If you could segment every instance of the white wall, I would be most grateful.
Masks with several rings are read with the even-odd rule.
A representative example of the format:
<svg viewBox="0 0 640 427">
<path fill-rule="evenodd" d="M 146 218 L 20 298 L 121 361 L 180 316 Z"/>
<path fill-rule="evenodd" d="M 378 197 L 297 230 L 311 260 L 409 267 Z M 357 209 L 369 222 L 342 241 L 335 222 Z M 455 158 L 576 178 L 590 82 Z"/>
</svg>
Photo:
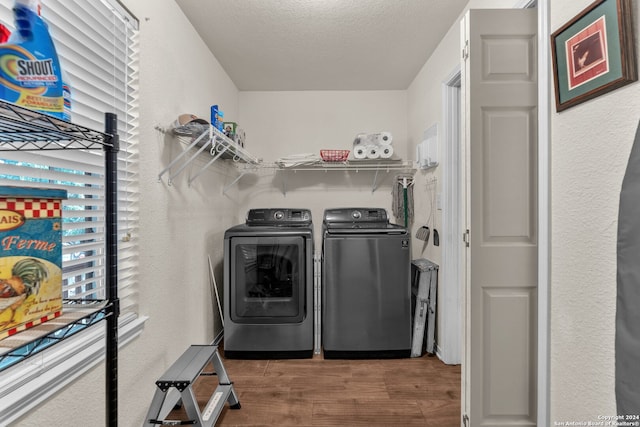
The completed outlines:
<svg viewBox="0 0 640 427">
<path fill-rule="evenodd" d="M 434 169 L 420 170 L 416 173 L 414 190 L 416 206 L 416 220 L 414 224 L 414 234 L 416 229 L 426 223 L 432 209 L 431 202 L 434 196 L 430 193 L 432 186 L 428 188 L 427 183 L 433 179 L 437 179 L 436 192 L 442 193 L 442 176 L 445 148 L 443 141 L 444 126 L 442 109 L 443 105 L 442 89 L 443 81 L 460 65 L 460 36 L 459 26 L 457 22 L 450 29 L 436 49 L 407 90 L 408 106 L 408 130 L 409 150 L 415 158 L 415 148 L 423 139 L 424 131 L 437 125 L 440 159 L 440 165 Z M 419 240 L 414 241 L 413 250 L 415 258 L 424 257 L 441 264 L 441 247 L 433 247 L 433 239 L 429 239 L 428 245 Z M 442 231 L 442 210 L 435 210 L 435 220 L 428 226 Z"/>
<path fill-rule="evenodd" d="M 559 113 L 552 113 L 551 171 L 551 243 L 551 400 L 551 421 L 595 421 L 599 415 L 616 415 L 614 385 L 614 350 L 616 295 L 616 255 L 617 221 L 620 188 L 638 122 L 638 112 L 640 105 L 640 85 L 636 82 L 612 92 Z M 551 32 L 556 30 L 590 4 L 592 0 L 579 0 L 573 1 L 551 0 Z M 634 2 L 634 18 L 638 17 L 638 3 Z"/>
<path fill-rule="evenodd" d="M 406 91 L 303 91 L 299 92 L 241 92 L 239 124 L 246 130 L 247 140 L 245 147 L 253 154 L 263 159 L 265 163 L 272 163 L 279 158 L 295 154 L 310 153 L 318 155 L 321 149 L 351 149 L 355 136 L 362 132 L 390 131 L 393 136 L 394 153 L 400 158 L 407 159 L 406 143 L 407 113 Z M 287 172 L 265 169 L 254 175 L 245 177 L 240 181 L 242 216 L 248 208 L 265 207 L 294 207 L 311 209 L 318 242 L 324 208 L 353 206 L 374 207 L 385 207 L 391 215 L 391 188 L 396 172 L 380 172 L 378 176 L 377 189 L 372 192 L 375 175 L 372 171 L 349 172 L 339 171 L 309 171 Z"/>
<path fill-rule="evenodd" d="M 176 179 L 172 187 L 158 180 L 158 174 L 184 147 L 174 138 L 154 130 L 155 126 L 168 127 L 180 113 L 192 113 L 208 118 L 210 104 L 220 104 L 228 118 L 236 118 L 238 110 L 238 91 L 173 1 L 128 0 L 124 3 L 140 20 L 140 235 L 133 238 L 139 239 L 140 250 L 139 269 L 140 291 L 138 297 L 140 314 L 149 317 L 142 335 L 119 353 L 119 425 L 140 427 L 155 390 L 155 381 L 190 344 L 209 344 L 220 327 L 209 290 L 207 254 L 211 255 L 220 273 L 223 233 L 238 217 L 238 204 L 231 198 L 222 196 L 222 186 L 235 178 L 233 169 L 214 165 L 189 187 L 186 183 L 191 167 Z M 103 363 L 17 423 L 22 426 L 66 425 L 95 426 L 104 425 L 104 365 Z M 195 165 L 201 165 L 207 157 L 201 155 Z M 217 280 L 220 287 L 223 278 L 219 273 Z"/>
</svg>

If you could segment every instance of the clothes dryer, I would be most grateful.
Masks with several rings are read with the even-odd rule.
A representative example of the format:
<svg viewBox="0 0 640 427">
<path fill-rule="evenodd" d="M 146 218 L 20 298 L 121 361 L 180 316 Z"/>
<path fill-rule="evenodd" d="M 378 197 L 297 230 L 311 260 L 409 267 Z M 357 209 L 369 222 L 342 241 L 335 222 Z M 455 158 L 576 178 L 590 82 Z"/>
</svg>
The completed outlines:
<svg viewBox="0 0 640 427">
<path fill-rule="evenodd" d="M 228 358 L 305 358 L 313 356 L 314 348 L 313 229 L 310 209 L 250 209 L 245 224 L 234 226 L 224 233 L 224 355 Z"/>
</svg>

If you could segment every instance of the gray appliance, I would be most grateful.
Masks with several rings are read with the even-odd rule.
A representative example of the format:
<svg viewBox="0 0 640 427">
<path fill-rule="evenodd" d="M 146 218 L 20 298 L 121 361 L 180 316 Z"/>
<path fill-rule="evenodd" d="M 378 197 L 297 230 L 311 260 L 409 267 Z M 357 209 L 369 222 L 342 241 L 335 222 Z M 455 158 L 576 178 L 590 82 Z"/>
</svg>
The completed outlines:
<svg viewBox="0 0 640 427">
<path fill-rule="evenodd" d="M 397 358 L 410 356 L 412 327 L 411 310 L 411 262 L 410 237 L 406 228 L 389 222 L 386 210 L 379 208 L 341 208 L 325 210 L 323 221 L 322 285 L 322 344 L 325 358 Z"/>
<path fill-rule="evenodd" d="M 224 354 L 226 358 L 270 359 L 277 358 L 305 358 L 313 356 L 314 347 L 313 230 L 311 212 L 306 209 L 284 209 L 252 209 L 248 212 L 246 222 L 228 229 L 224 236 Z"/>
</svg>

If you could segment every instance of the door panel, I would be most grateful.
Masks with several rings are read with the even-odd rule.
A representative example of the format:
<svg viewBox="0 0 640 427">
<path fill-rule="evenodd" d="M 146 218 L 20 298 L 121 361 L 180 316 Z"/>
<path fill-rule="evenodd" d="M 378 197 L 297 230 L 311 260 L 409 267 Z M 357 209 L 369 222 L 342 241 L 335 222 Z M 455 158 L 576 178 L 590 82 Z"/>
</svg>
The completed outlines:
<svg viewBox="0 0 640 427">
<path fill-rule="evenodd" d="M 466 326 L 463 409 L 472 426 L 536 426 L 536 416 L 537 200 L 537 143 L 536 10 L 503 9 L 499 10 L 470 10 L 463 21 L 464 64 L 462 72 L 465 132 L 466 216 L 469 239 L 467 258 L 465 305 Z"/>
<path fill-rule="evenodd" d="M 498 109 L 483 109 L 483 128 L 485 132 L 484 140 L 492 143 L 483 145 L 482 161 L 484 193 L 483 208 L 483 243 L 516 243 L 535 245 L 535 187 L 536 161 L 535 110 L 531 108 L 512 108 Z M 517 177 L 520 179 L 507 179 L 510 177 Z"/>
<path fill-rule="evenodd" d="M 484 367 L 485 373 L 482 390 L 483 396 L 487 396 L 483 410 L 486 417 L 517 417 L 530 419 L 534 414 L 530 398 L 535 390 L 531 387 L 535 382 L 535 368 L 533 359 L 535 354 L 535 324 L 531 323 L 534 318 L 535 302 L 535 288 L 511 287 L 484 288 L 483 293 L 483 322 L 485 341 L 483 358 L 486 362 Z M 510 328 L 504 328 L 503 321 L 507 317 L 513 322 Z M 501 355 L 508 348 L 508 358 Z"/>
</svg>

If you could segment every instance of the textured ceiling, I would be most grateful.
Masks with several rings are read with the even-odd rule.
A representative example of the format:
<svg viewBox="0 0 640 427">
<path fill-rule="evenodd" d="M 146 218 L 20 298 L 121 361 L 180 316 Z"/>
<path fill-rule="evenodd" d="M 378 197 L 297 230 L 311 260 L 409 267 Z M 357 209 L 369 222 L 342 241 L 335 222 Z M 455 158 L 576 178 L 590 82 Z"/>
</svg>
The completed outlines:
<svg viewBox="0 0 640 427">
<path fill-rule="evenodd" d="M 244 91 L 321 90 L 401 90 L 407 88 L 445 34 L 456 21 L 468 0 L 175 0 L 238 88 Z"/>
</svg>

